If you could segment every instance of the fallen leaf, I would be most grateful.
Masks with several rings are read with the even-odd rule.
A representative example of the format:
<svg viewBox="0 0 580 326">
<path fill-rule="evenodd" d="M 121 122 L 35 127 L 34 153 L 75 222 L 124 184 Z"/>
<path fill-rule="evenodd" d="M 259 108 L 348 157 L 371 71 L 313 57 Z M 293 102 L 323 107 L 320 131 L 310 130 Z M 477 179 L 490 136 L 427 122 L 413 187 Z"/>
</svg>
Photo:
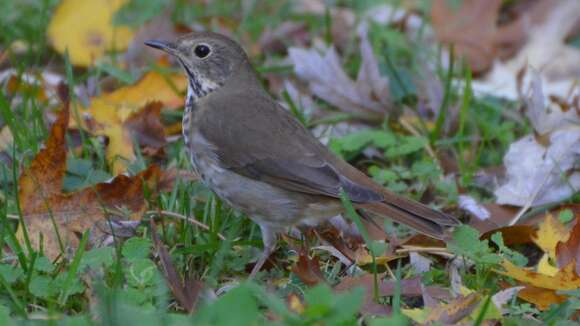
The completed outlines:
<svg viewBox="0 0 580 326">
<path fill-rule="evenodd" d="M 445 324 L 455 324 L 471 314 L 478 306 L 481 298 L 481 295 L 477 293 L 472 293 L 466 296 L 461 296 L 453 300 L 446 305 L 442 305 L 431 310 L 425 319 L 424 324 L 428 324 L 438 322 Z"/>
<path fill-rule="evenodd" d="M 562 269 L 554 276 L 550 276 L 518 267 L 505 259 L 502 263 L 502 265 L 505 270 L 498 273 L 508 276 L 526 284 L 545 289 L 558 290 L 574 290 L 580 287 L 580 277 L 574 272 L 575 263 L 571 263 Z"/>
<path fill-rule="evenodd" d="M 574 30 L 578 28 L 576 24 L 580 19 L 578 12 L 580 12 L 580 3 L 575 0 L 562 0 L 558 1 L 551 1 L 553 5 L 542 14 L 546 16 L 542 24 L 534 24 L 526 28 L 529 35 L 529 40 L 514 59 L 513 66 L 521 66 L 528 65 L 541 69 L 548 79 L 576 78 L 580 72 L 577 62 L 580 61 L 580 51 L 579 49 L 565 43 L 566 39 Z"/>
<path fill-rule="evenodd" d="M 489 239 L 493 234 L 497 233 L 501 233 L 504 244 L 508 246 L 518 245 L 531 243 L 534 241 L 534 237 L 537 237 L 535 228 L 529 225 L 514 225 L 491 230 L 486 232 L 479 238 L 482 240 Z"/>
<path fill-rule="evenodd" d="M 557 244 L 556 249 L 557 262 L 559 267 L 562 268 L 568 265 L 573 262 L 575 262 L 575 268 L 576 274 L 580 274 L 580 227 L 579 216 L 576 217 L 576 221 L 574 226 L 570 232 L 568 240 L 562 240 Z"/>
<path fill-rule="evenodd" d="M 466 59 L 472 69 L 476 73 L 480 73 L 489 69 L 495 57 L 496 48 L 494 42 L 497 29 L 498 14 L 502 1 L 500 0 L 467 0 L 463 2 L 460 8 L 456 10 L 449 5 L 447 1 L 443 0 L 435 0 L 432 5 L 431 17 L 433 26 L 438 40 L 443 43 L 453 44 L 457 53 Z"/>
<path fill-rule="evenodd" d="M 71 63 L 80 66 L 90 66 L 108 52 L 112 50 L 120 51 L 125 50 L 133 37 L 133 33 L 129 28 L 112 25 L 113 14 L 128 1 L 126 0 L 83 1 L 69 0 L 62 0 L 55 11 L 48 26 L 48 36 L 53 47 L 61 54 L 68 52 Z"/>
<path fill-rule="evenodd" d="M 551 214 L 547 214 L 533 238 L 534 242 L 545 252 L 549 254 L 552 259 L 556 260 L 556 248 L 558 243 L 568 240 L 569 233 L 565 226 L 557 219 L 552 216 Z"/>
<path fill-rule="evenodd" d="M 531 286 L 526 286 L 525 288 L 519 291 L 518 296 L 520 298 L 535 305 L 539 310 L 545 310 L 549 309 L 550 305 L 555 304 L 559 304 L 564 302 L 568 300 L 567 296 L 557 294 L 554 290 L 542 288 Z"/>
<path fill-rule="evenodd" d="M 122 175 L 118 176 L 108 183 L 101 183 L 74 193 L 62 193 L 63 178 L 66 170 L 66 152 L 65 135 L 69 118 L 69 104 L 68 99 L 52 127 L 44 148 L 35 157 L 28 168 L 24 170 L 19 179 L 19 190 L 18 197 L 29 237 L 34 248 L 42 247 L 47 257 L 54 259 L 60 255 L 62 249 L 75 248 L 79 242 L 78 235 L 91 228 L 99 221 L 104 221 L 110 216 L 112 211 L 124 208 L 133 214 L 131 218 L 135 219 L 139 218 L 139 212 L 145 208 L 145 201 L 143 193 L 144 187 L 153 187 L 154 183 L 160 176 L 160 171 L 157 167 L 153 166 L 133 177 L 129 177 Z M 22 226 L 19 231 L 19 237 L 23 237 Z M 64 247 L 61 248 L 61 240 Z"/>
<path fill-rule="evenodd" d="M 292 272 L 305 284 L 311 286 L 321 283 L 326 283 L 326 280 L 320 268 L 319 258 L 317 257 L 310 258 L 306 253 L 300 253 L 298 261 L 292 268 Z"/>
<path fill-rule="evenodd" d="M 554 276 L 558 273 L 559 269 L 551 264 L 550 262 L 550 258 L 548 254 L 544 254 L 537 264 L 537 272 L 548 276 Z"/>
<path fill-rule="evenodd" d="M 580 158 L 580 127 L 577 131 L 567 130 L 559 130 L 552 133 L 550 140 L 551 146 L 547 148 L 537 142 L 533 135 L 529 135 L 511 144 L 509 149 L 504 158 L 504 163 L 507 169 L 507 181 L 494 191 L 498 203 L 504 205 L 526 206 L 529 202 L 533 207 L 563 200 L 569 197 L 580 189 L 580 172 L 574 172 L 574 165 Z"/>
<path fill-rule="evenodd" d="M 547 94 L 565 97 L 569 94 L 569 90 L 576 85 L 579 73 L 578 62 L 580 58 L 580 49 L 565 43 L 567 36 L 578 30 L 580 3 L 575 0 L 545 0 L 543 1 L 534 1 L 536 5 L 531 9 L 529 14 L 523 15 L 511 26 L 520 30 L 515 33 L 521 36 L 511 37 L 512 31 L 502 31 L 497 33 L 498 41 L 502 46 L 524 36 L 526 42 L 514 42 L 522 46 L 516 56 L 506 62 L 495 60 L 491 70 L 482 80 L 474 80 L 473 85 L 475 93 L 484 93 L 516 100 L 520 97 L 521 85 L 527 85 L 532 82 L 535 77 L 527 73 L 520 76 L 521 71 L 531 67 L 540 71 L 541 78 L 546 85 Z M 504 37 L 513 39 L 503 43 Z"/>
<path fill-rule="evenodd" d="M 441 300 L 446 300 L 450 299 L 449 291 L 439 286 L 432 286 L 422 287 L 420 276 L 401 280 L 400 281 L 401 296 L 417 297 L 422 296 L 425 291 L 432 297 Z M 365 274 L 361 276 L 348 276 L 343 278 L 340 283 L 333 288 L 337 291 L 346 291 L 354 288 L 360 286 L 366 289 L 368 297 L 372 298 L 374 283 L 374 274 Z M 378 292 L 379 296 L 393 296 L 396 288 L 396 281 L 392 280 L 379 280 L 378 287 Z"/>
<path fill-rule="evenodd" d="M 437 239 L 421 234 L 415 234 L 401 241 L 401 246 L 427 247 L 436 248 L 446 248 L 446 244 L 444 241 Z"/>
<path fill-rule="evenodd" d="M 506 179 L 495 191 L 497 203 L 521 206 L 531 205 L 536 206 L 564 200 L 580 190 L 580 172 L 575 168 L 580 160 L 580 108 L 565 110 L 558 104 L 551 101 L 551 105 L 546 105 L 547 100 L 543 93 L 541 81 L 537 75 L 532 85 L 530 96 L 527 101 L 527 114 L 539 136 L 529 135 L 511 144 L 509 149 L 504 158 L 504 164 L 507 170 Z"/>
<path fill-rule="evenodd" d="M 361 36 L 361 55 L 363 60 L 356 83 L 350 79 L 343 69 L 336 51 L 333 47 L 324 50 L 322 55 L 315 49 L 292 48 L 288 50 L 290 59 L 294 65 L 295 73 L 299 78 L 308 82 L 311 91 L 317 96 L 345 112 L 359 115 L 363 118 L 373 120 L 380 119 L 387 114 L 391 104 L 389 96 L 388 80 L 379 74 L 379 67 L 365 32 Z"/>
<path fill-rule="evenodd" d="M 355 252 L 355 261 L 358 266 L 364 266 L 371 265 L 373 261 L 373 258 L 369 251 L 366 247 L 359 247 Z M 404 257 L 397 255 L 382 255 L 380 256 L 376 256 L 374 260 L 377 265 L 385 265 L 390 262 L 398 259 Z"/>
<path fill-rule="evenodd" d="M 516 207 L 501 205 L 494 203 L 486 203 L 481 205 L 490 213 L 490 218 L 484 220 L 480 220 L 476 218 L 471 218 L 468 224 L 483 233 L 489 232 L 502 227 L 509 224 L 516 214 L 517 216 L 518 210 Z M 493 185 L 489 185 L 489 187 L 496 187 L 497 183 L 493 183 Z"/>
<path fill-rule="evenodd" d="M 445 0 L 435 0 L 431 8 L 431 15 L 433 27 L 437 38 L 440 42 L 454 45 L 456 53 L 467 60 L 473 72 L 480 73 L 487 71 L 498 58 L 505 60 L 515 54 L 531 36 L 533 42 L 534 35 L 543 34 L 530 32 L 530 26 L 540 25 L 559 3 L 555 0 L 535 1 L 512 20 L 498 24 L 500 20 L 500 9 L 505 3 L 500 0 L 469 0 L 463 1 L 457 10 Z"/>
<path fill-rule="evenodd" d="M 156 102 L 151 102 L 145 105 L 145 107 L 137 112 L 132 113 L 124 122 L 123 126 L 129 130 L 132 136 L 132 139 L 136 139 L 141 146 L 145 146 L 157 149 L 161 148 L 166 144 L 164 127 L 161 123 L 160 115 L 162 106 L 162 102 L 154 101 Z"/>
<path fill-rule="evenodd" d="M 514 287 L 508 288 L 498 292 L 491 297 L 492 301 L 496 306 L 499 310 L 500 309 L 506 304 L 511 301 L 513 297 L 517 295 L 521 290 L 525 288 L 526 287 L 521 286 L 518 286 Z"/>
<path fill-rule="evenodd" d="M 526 115 L 532 124 L 537 133 L 542 136 L 548 136 L 551 132 L 559 130 L 577 127 L 580 123 L 580 114 L 577 110 L 577 104 L 573 103 L 570 105 L 564 101 L 557 100 L 552 96 L 546 96 L 544 89 L 544 83 L 541 78 L 538 71 L 532 70 L 533 78 L 530 85 L 529 94 L 526 99 Z"/>
<path fill-rule="evenodd" d="M 133 144 L 131 133 L 138 129 L 144 131 L 143 126 L 137 128 L 135 123 L 139 116 L 149 116 L 144 122 L 151 123 L 152 116 L 158 115 L 155 108 L 146 106 L 150 102 L 159 101 L 164 107 L 175 108 L 183 106 L 183 93 L 187 85 L 186 77 L 181 74 L 162 75 L 156 72 L 149 72 L 134 85 L 121 88 L 113 92 L 91 99 L 91 105 L 87 108 L 81 108 L 80 111 L 85 119 L 82 123 L 84 128 L 95 134 L 108 137 L 109 145 L 106 150 L 107 159 L 112 166 L 113 173 L 118 174 L 125 171 L 127 163 L 135 159 Z M 154 136 L 159 140 L 158 125 L 154 131 L 158 134 Z M 142 109 L 151 111 L 139 114 Z M 76 121 L 70 120 L 73 125 Z"/>
</svg>

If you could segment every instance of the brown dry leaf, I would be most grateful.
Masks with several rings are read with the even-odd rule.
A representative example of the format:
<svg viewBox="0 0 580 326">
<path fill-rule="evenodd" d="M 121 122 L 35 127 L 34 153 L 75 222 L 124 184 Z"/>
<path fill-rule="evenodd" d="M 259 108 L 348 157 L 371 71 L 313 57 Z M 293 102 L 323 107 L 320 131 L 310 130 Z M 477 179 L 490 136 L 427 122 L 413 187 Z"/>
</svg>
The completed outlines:
<svg viewBox="0 0 580 326">
<path fill-rule="evenodd" d="M 183 97 L 181 93 L 185 91 L 187 84 L 186 78 L 181 74 L 162 75 L 156 72 L 150 72 L 134 85 L 121 88 L 113 92 L 92 99 L 90 107 L 80 109 L 84 116 L 89 117 L 83 123 L 85 128 L 93 133 L 106 136 L 109 140 L 109 144 L 106 150 L 107 159 L 112 166 L 112 170 L 114 174 L 122 173 L 126 168 L 126 162 L 131 161 L 135 158 L 131 133 L 137 129 L 134 123 L 125 124 L 126 122 L 136 118 L 135 114 L 145 108 L 149 108 L 151 114 L 155 115 L 157 109 L 145 106 L 151 102 L 157 101 L 170 108 L 177 108 L 183 104 Z M 150 122 L 151 116 L 146 119 Z"/>
<path fill-rule="evenodd" d="M 506 260 L 501 263 L 505 270 L 505 271 L 498 273 L 509 276 L 519 281 L 529 285 L 545 289 L 560 290 L 572 290 L 580 288 L 580 278 L 574 270 L 575 268 L 575 263 L 573 262 L 569 264 L 558 272 L 555 276 L 550 276 L 528 270 L 517 266 Z"/>
<path fill-rule="evenodd" d="M 437 37 L 440 42 L 454 44 L 456 53 L 465 58 L 468 62 L 475 73 L 479 73 L 489 69 L 495 57 L 495 49 L 494 42 L 497 29 L 498 14 L 502 1 L 500 0 L 467 0 L 463 2 L 458 11 L 450 6 L 446 0 L 434 0 L 432 7 L 431 16 L 434 29 Z"/>
<path fill-rule="evenodd" d="M 547 214 L 543 223 L 541 223 L 539 228 L 536 234 L 533 238 L 533 241 L 545 252 L 549 254 L 552 259 L 556 260 L 556 248 L 558 243 L 563 242 L 567 240 L 569 236 L 569 232 L 563 224 L 557 219 L 552 216 L 552 214 Z"/>
<path fill-rule="evenodd" d="M 152 187 L 154 182 L 160 177 L 160 171 L 157 167 L 153 166 L 133 177 L 129 177 L 122 175 L 118 176 L 109 183 L 103 183 L 69 194 L 62 193 L 63 178 L 66 170 L 66 153 L 65 134 L 69 117 L 69 105 L 67 101 L 52 128 L 44 149 L 39 152 L 33 160 L 30 166 L 21 175 L 19 181 L 19 192 L 18 196 L 26 226 L 33 248 L 43 247 L 46 255 L 52 259 L 57 258 L 61 252 L 61 248 L 54 225 L 63 243 L 64 249 L 77 246 L 79 241 L 78 235 L 93 227 L 96 222 L 102 221 L 109 215 L 107 210 L 116 210 L 124 207 L 133 213 L 132 218 L 135 219 L 139 217 L 138 213 L 146 207 L 142 189 L 147 186 Z M 24 236 L 20 228 L 20 237 Z M 39 243 L 42 238 L 44 243 Z"/>
<path fill-rule="evenodd" d="M 163 104 L 156 100 L 155 102 L 151 102 L 145 105 L 145 107 L 137 112 L 132 113 L 123 124 L 125 128 L 129 130 L 133 139 L 136 139 L 141 146 L 145 146 L 156 149 L 162 148 L 166 143 L 164 126 L 161 124 L 160 115 Z"/>
<path fill-rule="evenodd" d="M 327 283 L 324 275 L 320 269 L 320 265 L 318 257 L 311 258 L 305 253 L 301 252 L 299 256 L 298 262 L 292 267 L 292 272 L 305 284 L 311 286 L 321 283 Z"/>
<path fill-rule="evenodd" d="M 500 0 L 469 0 L 463 1 L 459 9 L 455 10 L 446 0 L 435 0 L 432 6 L 431 16 L 434 29 L 438 40 L 443 43 L 454 44 L 456 53 L 465 58 L 475 73 L 480 73 L 488 70 L 497 58 L 505 59 L 514 55 L 526 42 L 529 36 L 543 33 L 529 33 L 530 27 L 542 22 L 560 3 L 556 0 L 535 1 L 532 5 L 528 6 L 517 15 L 513 21 L 498 25 L 500 9 L 505 2 Z"/>
<path fill-rule="evenodd" d="M 575 262 L 575 270 L 576 274 L 580 275 L 580 228 L 579 215 L 577 215 L 575 224 L 572 230 L 570 231 L 570 235 L 567 241 L 561 241 L 557 244 L 556 249 L 557 262 L 559 267 L 562 268 L 568 265 L 573 262 Z"/>
<path fill-rule="evenodd" d="M 556 291 L 549 289 L 540 288 L 532 286 L 526 286 L 525 288 L 519 291 L 518 296 L 520 298 L 535 305 L 539 310 L 547 310 L 551 304 L 559 304 L 564 302 L 567 300 L 567 296 L 556 294 Z"/>
<path fill-rule="evenodd" d="M 535 228 L 529 225 L 515 225 L 511 226 L 508 226 L 488 231 L 480 237 L 481 240 L 488 239 L 494 234 L 499 232 L 502 236 L 505 245 L 510 246 L 530 243 L 534 241 L 534 237 L 536 237 L 536 232 Z"/>
<path fill-rule="evenodd" d="M 48 36 L 54 48 L 62 54 L 68 51 L 71 63 L 80 66 L 89 66 L 108 52 L 112 50 L 125 50 L 133 37 L 132 31 L 126 27 L 113 26 L 112 19 L 115 12 L 121 8 L 128 0 L 121 0 L 81 1 L 74 0 L 63 0 L 55 10 L 48 28 Z"/>
<path fill-rule="evenodd" d="M 415 234 L 401 241 L 400 245 L 403 246 L 423 247 L 440 248 L 446 248 L 446 243 L 441 240 L 432 238 L 422 234 Z"/>
<path fill-rule="evenodd" d="M 461 296 L 447 304 L 437 307 L 430 311 L 424 323 L 427 324 L 438 322 L 445 324 L 455 324 L 471 314 L 479 304 L 481 297 L 480 293 L 472 293 L 466 296 Z"/>
<path fill-rule="evenodd" d="M 390 313 L 391 309 L 387 306 L 378 304 L 374 301 L 373 295 L 374 281 L 374 274 L 365 274 L 361 276 L 352 277 L 348 276 L 343 278 L 341 282 L 334 287 L 335 291 L 340 292 L 347 291 L 357 287 L 361 287 L 365 289 L 365 300 L 361 312 L 376 315 L 384 315 Z M 400 281 L 401 295 L 405 297 L 419 297 L 426 293 L 431 297 L 440 300 L 446 300 L 450 299 L 450 294 L 448 290 L 437 286 L 422 287 L 420 276 L 408 279 L 404 279 Z M 387 280 L 383 281 L 379 280 L 378 294 L 380 297 L 393 296 L 396 288 L 396 281 L 392 280 Z"/>
</svg>

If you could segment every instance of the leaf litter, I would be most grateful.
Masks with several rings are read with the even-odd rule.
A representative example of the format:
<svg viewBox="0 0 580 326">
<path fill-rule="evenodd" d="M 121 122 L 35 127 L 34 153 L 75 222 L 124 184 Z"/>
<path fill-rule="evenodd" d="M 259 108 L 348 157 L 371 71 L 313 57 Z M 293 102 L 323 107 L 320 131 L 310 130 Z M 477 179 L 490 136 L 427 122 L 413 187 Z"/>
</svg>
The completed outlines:
<svg viewBox="0 0 580 326">
<path fill-rule="evenodd" d="M 578 213 L 565 221 L 548 213 L 537 228 L 534 224 L 505 226 L 515 220 L 512 205 L 527 208 L 565 201 L 577 192 L 578 93 L 570 87 L 564 92 L 554 79 L 569 82 L 578 67 L 573 63 L 577 50 L 564 43 L 565 36 L 574 28 L 571 2 L 556 3 L 548 1 L 525 8 L 506 24 L 498 24 L 506 10 L 497 1 L 467 0 L 456 11 L 445 1 L 434 1 L 429 12 L 405 3 L 406 10 L 369 10 L 356 28 L 354 17 L 360 13 L 341 7 L 327 9 L 322 1 L 303 2 L 301 11 L 315 15 L 328 15 L 335 20 L 329 32 L 334 42 L 324 44 L 310 35 L 305 23 L 291 23 L 263 34 L 259 45 L 248 44 L 252 49 L 261 48 L 268 54 L 283 54 L 286 44 L 299 45 L 289 49 L 289 59 L 294 65 L 294 75 L 307 87 L 297 86 L 285 78 L 281 83 L 292 101 L 307 111 L 307 118 L 320 114 L 327 106 L 365 121 L 357 129 L 391 116 L 400 104 L 391 94 L 391 80 L 380 71 L 380 61 L 385 54 L 373 49 L 368 22 L 407 33 L 418 30 L 430 14 L 437 41 L 454 44 L 456 53 L 465 59 L 475 74 L 475 91 L 497 88 L 500 82 L 490 79 L 482 87 L 485 73 L 504 66 L 502 78 L 519 85 L 517 91 L 496 94 L 526 100 L 525 113 L 534 133 L 512 143 L 504 159 L 507 174 L 496 191 L 497 204 L 479 201 L 479 197 L 462 195 L 458 201 L 461 208 L 489 223 L 477 230 L 466 228 L 458 230 L 449 244 L 419 236 L 407 237 L 391 225 L 375 227 L 372 237 L 384 250 L 376 257 L 353 226 L 344 221 L 324 230 L 318 229 L 317 237 L 325 243 L 311 251 L 299 250 L 289 276 L 268 283 L 271 289 L 285 285 L 312 287 L 304 296 L 291 293 L 286 303 L 290 311 L 304 318 L 328 308 L 312 301 L 312 292 L 316 298 L 337 297 L 358 287 L 364 288 L 362 307 L 352 304 L 362 315 L 389 316 L 400 314 L 395 301 L 402 300 L 402 313 L 418 323 L 466 324 L 481 319 L 492 323 L 513 312 L 523 299 L 542 311 L 576 297 L 567 291 L 578 288 Z M 132 177 L 120 175 L 110 181 L 71 193 L 61 192 L 66 166 L 67 101 L 52 127 L 44 148 L 21 175 L 19 196 L 24 220 L 35 249 L 43 239 L 45 253 L 51 260 L 63 254 L 69 258 L 86 229 L 109 235 L 108 224 L 123 225 L 119 217 L 136 219 L 127 223 L 133 232 L 146 207 L 143 187 L 172 191 L 174 181 L 182 176 L 174 167 L 167 174 L 152 166 Z M 115 176 L 121 173 L 142 154 L 153 160 L 164 159 L 169 129 L 161 122 L 163 109 L 174 110 L 182 106 L 185 79 L 179 74 L 148 72 L 137 82 L 100 95 L 91 88 L 80 101 L 81 122 L 71 119 L 73 126 L 107 138 L 106 151 L 107 164 Z M 440 145 L 421 143 L 411 151 L 385 157 L 379 151 L 363 148 L 368 146 L 387 147 L 408 141 L 390 136 L 410 133 L 416 138 L 433 129 L 432 119 L 438 116 L 445 100 L 440 68 L 427 62 L 416 79 L 419 110 L 405 117 L 403 132 L 397 122 L 365 139 L 347 143 L 382 165 L 389 160 L 408 165 L 419 150 L 433 146 L 437 151 Z M 180 261 L 199 248 L 166 247 L 175 225 L 163 223 L 160 233 L 152 223 L 151 230 L 156 255 L 178 309 L 207 315 L 207 309 L 198 302 L 209 284 L 223 281 L 199 278 Z M 107 60 L 105 51 L 126 49 L 133 36 L 122 31 L 111 44 L 110 31 L 125 28 L 111 25 L 112 14 L 125 2 L 117 1 L 109 12 L 94 11 L 100 22 L 93 43 L 99 47 L 78 50 L 78 42 L 87 37 L 81 27 L 76 35 L 50 35 L 51 44 L 61 54 L 64 44 L 72 49 L 69 53 L 73 65 L 88 66 Z M 134 38 L 125 57 L 126 63 L 132 70 L 148 61 L 139 53 L 138 40 L 158 27 L 160 35 L 173 35 L 179 27 L 170 22 L 169 8 Z M 344 26 L 357 31 L 360 65 L 355 79 L 347 71 L 348 46 L 355 38 L 335 32 Z M 460 106 L 451 104 L 445 133 L 453 133 Z M 207 302 L 228 298 L 229 291 L 236 292 L 236 286 L 227 287 Z M 551 35 L 549 54 L 537 50 L 545 40 L 541 35 Z M 6 147 L 11 144 L 10 127 L 0 128 Z M 284 315 L 279 306 L 265 315 L 276 320 Z M 532 58 L 531 65 L 538 70 L 522 69 L 522 57 Z M 560 55 L 566 59 L 549 66 L 543 60 Z M 28 92 L 25 88 L 12 83 L 12 95 Z M 531 23 L 537 33 L 529 36 L 523 22 Z M 53 101 L 55 97 L 44 91 L 37 99 Z M 62 12 L 51 24 L 67 24 Z M 430 200 L 435 192 L 428 188 L 421 199 Z M 380 146 L 375 140 L 377 134 L 390 140 Z M 149 210 L 146 215 L 166 216 L 164 211 Z M 218 17 L 213 23 L 223 28 L 233 21 L 220 22 Z M 321 284 L 333 285 L 334 292 L 320 289 Z M 62 231 L 60 242 L 54 233 L 54 225 Z M 557 28 L 553 23 L 564 18 L 567 23 Z M 522 95 L 527 82 L 531 85 L 529 94 Z M 417 122 L 425 118 L 425 131 Z M 202 225 L 212 233 L 215 225 Z M 430 36 L 430 26 L 425 26 L 425 35 Z M 461 169 L 455 168 L 444 172 L 458 173 Z M 433 158 L 443 154 L 430 150 Z M 528 263 L 518 260 L 523 253 Z M 397 278 L 401 264 L 403 277 Z M 148 247 L 141 255 L 149 256 Z M 372 268 L 381 269 L 373 275 Z"/>
<path fill-rule="evenodd" d="M 105 223 L 109 219 L 115 219 L 115 212 L 124 207 L 131 213 L 124 218 L 137 219 L 145 208 L 144 188 L 154 189 L 156 180 L 160 177 L 161 171 L 154 164 L 144 171 L 132 177 L 120 175 L 107 183 L 101 183 L 74 193 L 62 193 L 63 178 L 65 174 L 67 152 L 65 138 L 69 117 L 68 89 L 61 89 L 64 104 L 58 118 L 51 128 L 45 147 L 35 156 L 30 165 L 20 176 L 18 197 L 21 207 L 25 225 L 20 228 L 21 239 L 26 235 L 22 229 L 24 227 L 34 249 L 43 248 L 45 255 L 53 260 L 63 254 L 68 257 L 70 247 L 75 248 L 79 243 L 79 235 L 93 228 L 97 222 Z M 93 229 L 98 233 L 98 228 Z"/>
</svg>

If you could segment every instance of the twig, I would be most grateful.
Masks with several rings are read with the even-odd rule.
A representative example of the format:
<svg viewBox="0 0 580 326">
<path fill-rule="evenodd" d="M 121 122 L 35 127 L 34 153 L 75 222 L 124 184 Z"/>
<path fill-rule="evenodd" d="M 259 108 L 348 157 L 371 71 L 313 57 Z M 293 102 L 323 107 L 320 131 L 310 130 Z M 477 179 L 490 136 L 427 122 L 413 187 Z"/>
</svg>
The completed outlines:
<svg viewBox="0 0 580 326">
<path fill-rule="evenodd" d="M 184 220 L 193 224 L 207 231 L 211 231 L 210 230 L 209 226 L 193 218 L 188 217 L 175 212 L 167 211 L 149 211 L 145 213 L 146 216 L 150 216 L 169 217 Z M 226 241 L 226 237 L 221 234 L 222 233 L 216 232 L 217 235 L 220 240 L 225 241 Z"/>
<path fill-rule="evenodd" d="M 447 248 L 435 247 L 431 247 L 409 246 L 403 246 L 403 248 L 395 250 L 396 255 L 397 254 L 401 254 L 413 252 L 425 252 L 430 253 L 448 258 L 452 258 L 456 256 L 452 254 L 448 251 L 448 249 Z"/>
</svg>

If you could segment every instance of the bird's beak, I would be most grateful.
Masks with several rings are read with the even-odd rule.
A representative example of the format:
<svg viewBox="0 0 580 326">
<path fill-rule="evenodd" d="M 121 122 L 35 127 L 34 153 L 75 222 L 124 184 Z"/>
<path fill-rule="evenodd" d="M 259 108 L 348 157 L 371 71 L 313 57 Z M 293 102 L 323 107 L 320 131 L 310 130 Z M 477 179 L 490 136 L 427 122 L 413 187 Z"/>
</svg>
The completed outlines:
<svg viewBox="0 0 580 326">
<path fill-rule="evenodd" d="M 170 42 L 165 41 L 153 40 L 149 40 L 144 42 L 144 44 L 150 47 L 161 50 L 165 52 L 174 55 L 178 54 L 177 53 L 177 49 L 176 45 Z"/>
</svg>

